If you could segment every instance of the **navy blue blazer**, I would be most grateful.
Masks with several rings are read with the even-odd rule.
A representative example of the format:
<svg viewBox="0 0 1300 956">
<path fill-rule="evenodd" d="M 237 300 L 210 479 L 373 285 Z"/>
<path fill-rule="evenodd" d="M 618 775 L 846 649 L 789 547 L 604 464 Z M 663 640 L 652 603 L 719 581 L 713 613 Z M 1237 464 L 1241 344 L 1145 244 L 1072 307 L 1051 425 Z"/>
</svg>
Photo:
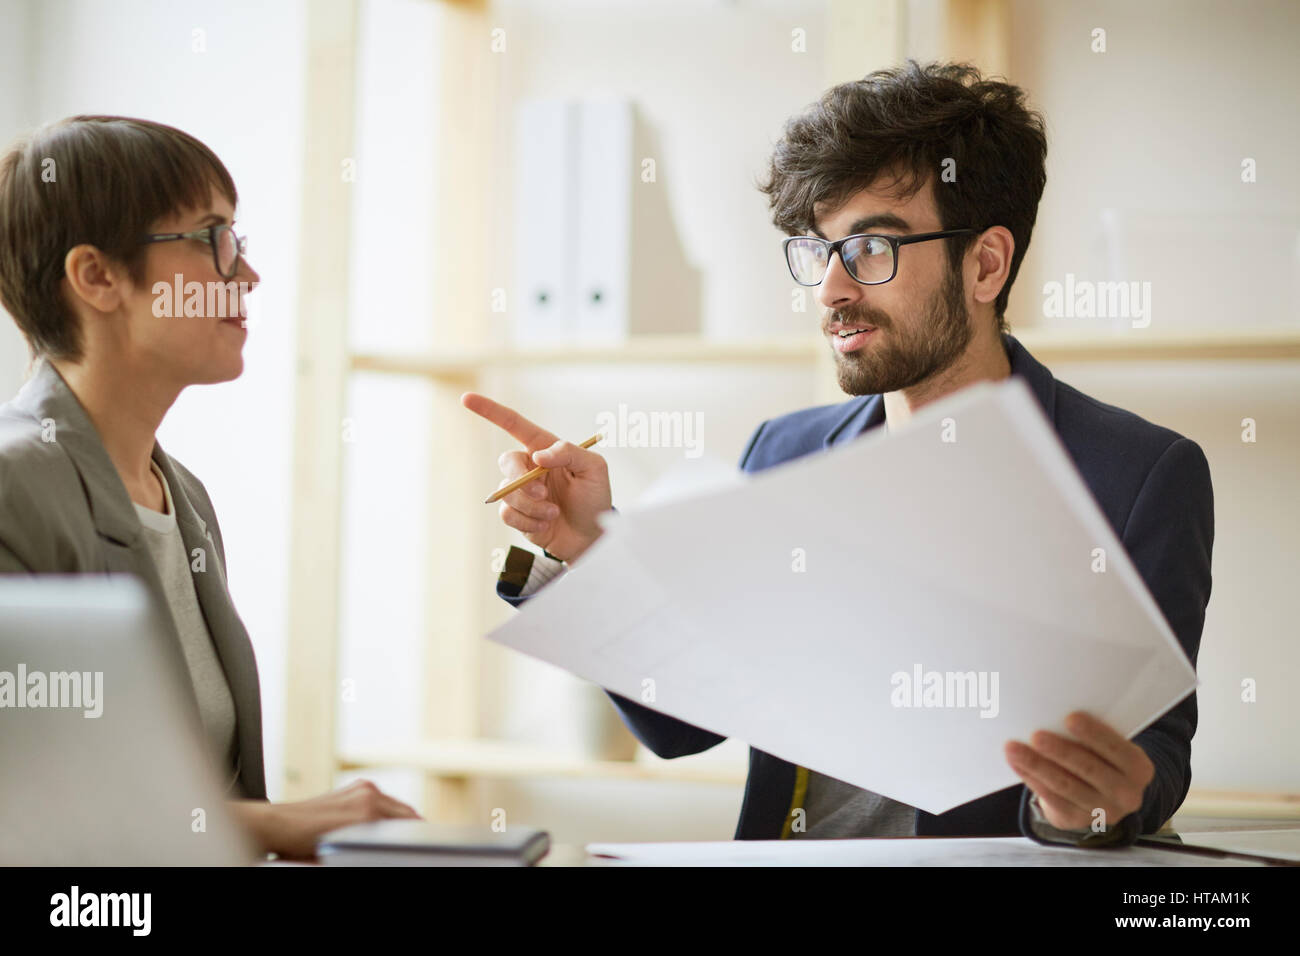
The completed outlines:
<svg viewBox="0 0 1300 956">
<path fill-rule="evenodd" d="M 1194 667 L 1211 587 L 1211 555 L 1214 530 L 1212 485 L 1207 461 L 1198 444 L 1125 410 L 1100 402 L 1055 379 L 1013 336 L 1003 336 L 1012 372 L 1026 380 Z M 872 395 L 788 414 L 762 423 L 750 438 L 739 465 L 751 473 L 842 444 L 885 422 L 883 396 Z M 1183 802 L 1190 784 L 1190 745 L 1198 718 L 1194 693 L 1134 738 L 1153 762 L 1156 771 L 1139 810 L 1122 821 L 1106 842 L 1122 846 L 1161 828 Z M 917 836 L 1026 836 L 1045 843 L 1030 825 L 1029 788 L 1018 784 L 937 815 L 916 810 Z M 735 839 L 780 839 L 793 806 L 798 767 L 751 746 L 747 780 Z M 607 691 L 629 729 L 648 748 L 663 759 L 699 753 L 727 739 Z M 513 584 L 501 579 L 497 592 L 516 607 L 523 602 L 518 575 Z"/>
</svg>

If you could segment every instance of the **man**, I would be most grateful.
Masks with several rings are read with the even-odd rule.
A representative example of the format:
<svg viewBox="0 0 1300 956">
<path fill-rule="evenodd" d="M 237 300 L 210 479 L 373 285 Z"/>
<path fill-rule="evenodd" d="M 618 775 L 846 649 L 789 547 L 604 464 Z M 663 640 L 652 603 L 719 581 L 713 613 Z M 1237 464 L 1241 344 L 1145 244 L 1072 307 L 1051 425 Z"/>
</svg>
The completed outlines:
<svg viewBox="0 0 1300 956">
<path fill-rule="evenodd" d="M 1041 117 L 1026 109 L 1021 89 L 984 79 L 969 66 L 911 64 L 835 87 L 787 125 L 763 187 L 785 241 L 787 264 L 795 281 L 816 288 L 841 387 L 856 400 L 786 415 L 759 425 L 742 455 L 741 468 L 752 472 L 847 442 L 876 427 L 899 428 L 916 409 L 973 383 L 1019 375 L 1026 380 L 1194 665 L 1210 590 L 1213 505 L 1208 464 L 1196 443 L 1061 384 L 1005 330 L 1006 301 L 1030 238 L 1045 180 L 1046 143 Z M 1197 721 L 1194 693 L 1130 741 L 1089 714 L 1070 714 L 1065 724 L 1074 740 L 1041 730 L 1027 742 L 1007 742 L 1005 758 L 1024 782 L 935 816 L 754 750 L 736 838 L 1026 835 L 1043 842 L 1120 846 L 1161 828 L 1183 801 L 1190 783 L 1190 742 Z M 501 518 L 546 551 L 543 557 L 512 548 L 497 591 L 516 605 L 581 555 L 600 534 L 594 515 L 612 506 L 606 463 L 480 395 L 466 394 L 463 404 L 510 432 L 528 451 L 503 454 L 500 464 L 509 481 L 536 464 L 553 470 L 502 499 Z M 700 752 L 725 739 L 610 693 L 629 728 L 662 758 Z"/>
</svg>

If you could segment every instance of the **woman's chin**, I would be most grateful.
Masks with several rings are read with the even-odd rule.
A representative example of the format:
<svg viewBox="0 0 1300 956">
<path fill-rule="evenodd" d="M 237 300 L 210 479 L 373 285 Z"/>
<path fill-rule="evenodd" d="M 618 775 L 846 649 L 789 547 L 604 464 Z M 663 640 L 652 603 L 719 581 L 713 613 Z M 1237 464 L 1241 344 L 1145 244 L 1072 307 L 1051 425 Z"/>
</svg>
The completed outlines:
<svg viewBox="0 0 1300 956">
<path fill-rule="evenodd" d="M 221 361 L 214 361 L 209 363 L 199 372 L 199 376 L 193 380 L 191 384 L 217 384 L 234 380 L 240 377 L 244 369 L 244 361 L 241 351 L 229 356 L 223 356 Z"/>
</svg>

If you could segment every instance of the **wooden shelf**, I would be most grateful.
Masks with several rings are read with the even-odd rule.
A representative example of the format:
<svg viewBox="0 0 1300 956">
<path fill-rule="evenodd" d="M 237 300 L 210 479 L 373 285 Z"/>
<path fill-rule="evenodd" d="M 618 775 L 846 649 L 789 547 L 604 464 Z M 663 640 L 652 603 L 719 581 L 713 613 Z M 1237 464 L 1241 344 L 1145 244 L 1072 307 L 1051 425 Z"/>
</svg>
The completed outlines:
<svg viewBox="0 0 1300 956">
<path fill-rule="evenodd" d="M 489 348 L 451 350 L 428 356 L 410 355 L 354 354 L 350 357 L 351 370 L 444 379 L 471 378 L 482 370 L 513 369 L 549 365 L 655 364 L 660 363 L 749 364 L 811 362 L 828 355 L 825 345 L 815 336 L 734 343 L 691 336 L 644 337 L 626 344 L 595 347 L 540 347 L 535 349 Z M 1213 329 L 1172 332 L 1145 330 L 1089 333 L 1054 329 L 1025 329 L 1012 333 L 1044 363 L 1081 362 L 1268 360 L 1300 360 L 1300 328 L 1227 330 Z"/>
<path fill-rule="evenodd" d="M 687 758 L 670 761 L 644 754 L 648 759 L 633 761 L 596 760 L 520 744 L 485 739 L 418 742 L 390 747 L 339 753 L 338 758 L 339 769 L 345 771 L 391 768 L 417 769 L 433 776 L 445 778 L 513 778 L 545 776 L 590 779 L 648 780 L 709 784 L 743 785 L 747 774 L 744 767 L 734 768 Z"/>
<path fill-rule="evenodd" d="M 1119 332 L 1091 333 L 1053 329 L 1028 329 L 1013 333 L 1037 358 L 1048 364 L 1062 362 L 1151 361 L 1300 360 L 1300 328 L 1280 328 L 1210 329 L 1173 331 L 1145 329 L 1135 329 Z"/>
<path fill-rule="evenodd" d="M 1175 815 L 1182 816 L 1247 818 L 1281 820 L 1300 820 L 1300 793 L 1265 793 L 1192 789 Z"/>
<path fill-rule="evenodd" d="M 595 347 L 541 347 L 524 351 L 512 349 L 475 349 L 453 350 L 425 357 L 370 354 L 354 354 L 351 359 L 352 370 L 414 375 L 435 378 L 469 376 L 483 369 L 523 368 L 540 365 L 578 364 L 582 365 L 692 362 L 699 363 L 780 363 L 812 361 L 822 346 L 816 339 L 783 339 L 729 343 L 690 336 L 645 337 L 627 344 Z"/>
</svg>

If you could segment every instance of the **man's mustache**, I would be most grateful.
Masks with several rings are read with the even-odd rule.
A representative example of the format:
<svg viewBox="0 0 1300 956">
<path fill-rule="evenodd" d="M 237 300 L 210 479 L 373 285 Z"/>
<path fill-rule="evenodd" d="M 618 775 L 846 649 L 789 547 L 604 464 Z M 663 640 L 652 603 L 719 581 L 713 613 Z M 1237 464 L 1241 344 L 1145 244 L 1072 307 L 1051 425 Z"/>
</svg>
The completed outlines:
<svg viewBox="0 0 1300 956">
<path fill-rule="evenodd" d="M 829 332 L 830 328 L 836 325 L 849 328 L 868 326 L 881 329 L 890 329 L 892 321 L 887 314 L 879 310 L 866 308 L 854 308 L 856 309 L 833 310 L 827 313 L 822 324 L 823 333 Z"/>
</svg>

